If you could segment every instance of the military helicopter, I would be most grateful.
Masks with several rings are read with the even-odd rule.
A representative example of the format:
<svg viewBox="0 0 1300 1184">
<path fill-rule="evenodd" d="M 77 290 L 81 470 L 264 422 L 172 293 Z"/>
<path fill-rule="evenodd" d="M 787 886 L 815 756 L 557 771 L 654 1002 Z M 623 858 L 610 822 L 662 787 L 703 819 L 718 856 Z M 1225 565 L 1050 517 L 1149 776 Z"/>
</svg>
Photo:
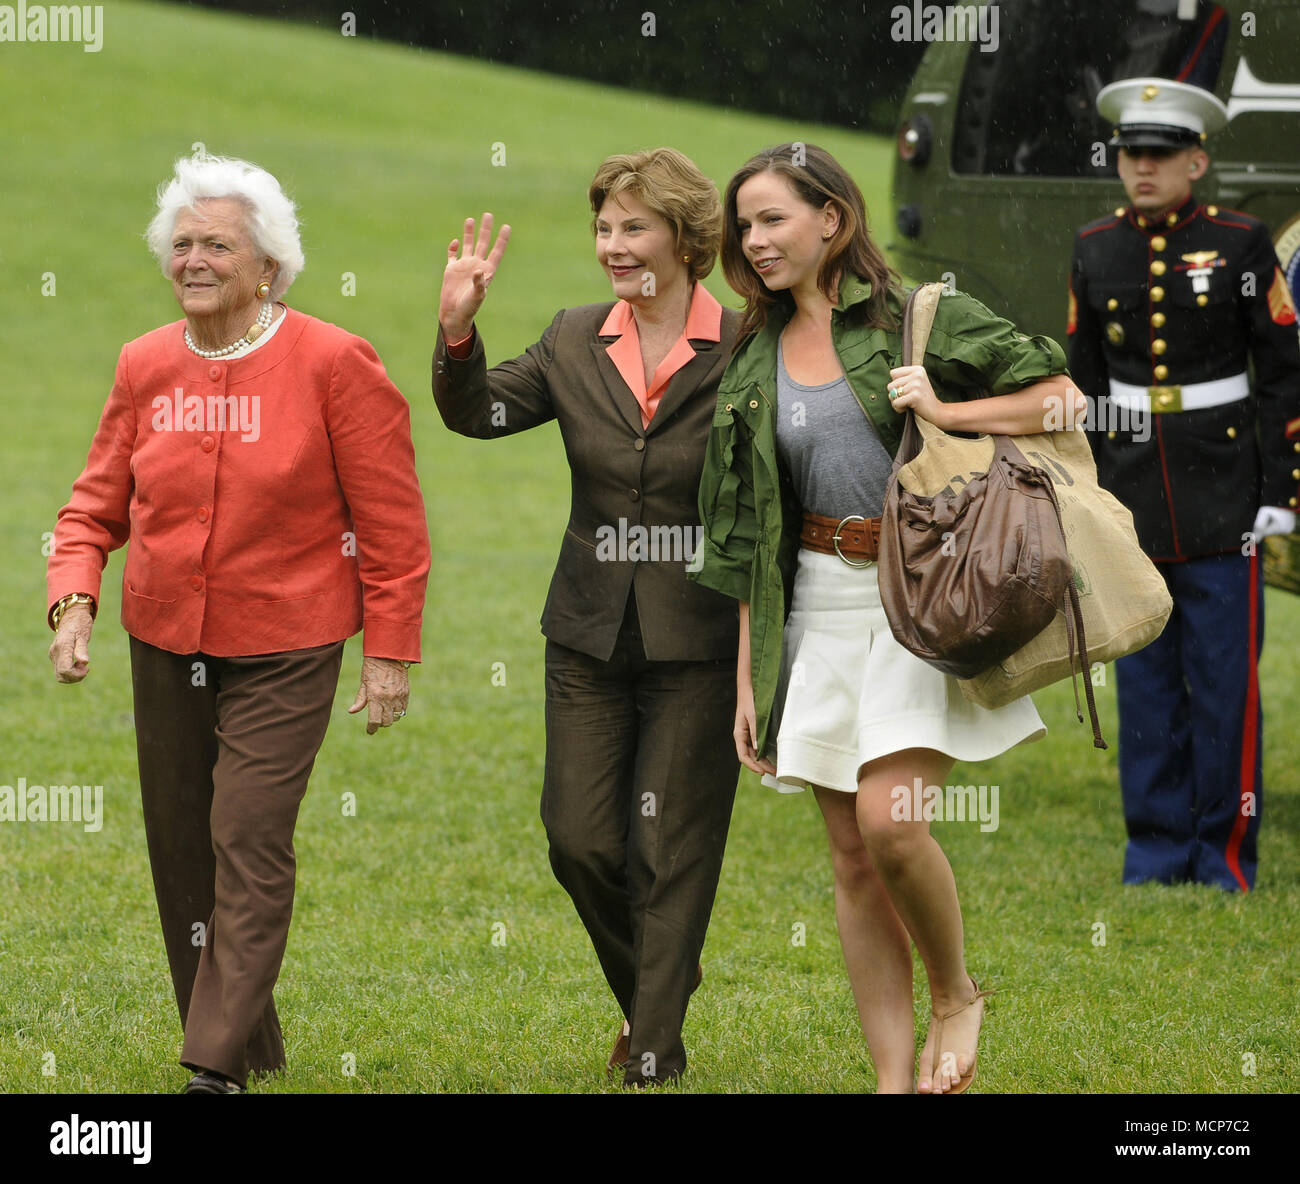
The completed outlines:
<svg viewBox="0 0 1300 1184">
<path fill-rule="evenodd" d="M 894 264 L 914 280 L 942 279 L 982 300 L 1026 330 L 1065 340 L 1068 271 L 1074 231 L 1127 201 L 1117 176 L 1111 126 L 1095 112 L 1096 92 L 1116 79 L 1146 75 L 1175 78 L 1211 90 L 1228 106 L 1229 125 L 1206 142 L 1212 165 L 1195 190 L 1201 201 L 1248 212 L 1268 225 L 1293 298 L 1300 297 L 1300 67 L 1293 52 L 1300 41 L 1300 0 L 1003 0 L 995 5 L 925 5 L 913 0 L 914 18 L 900 22 L 900 30 L 930 41 L 901 108 L 893 186 L 896 236 L 888 245 Z M 1268 549 L 1268 581 L 1300 593 L 1300 535 Z M 975 8 L 997 10 L 996 19 L 974 20 Z"/>
</svg>

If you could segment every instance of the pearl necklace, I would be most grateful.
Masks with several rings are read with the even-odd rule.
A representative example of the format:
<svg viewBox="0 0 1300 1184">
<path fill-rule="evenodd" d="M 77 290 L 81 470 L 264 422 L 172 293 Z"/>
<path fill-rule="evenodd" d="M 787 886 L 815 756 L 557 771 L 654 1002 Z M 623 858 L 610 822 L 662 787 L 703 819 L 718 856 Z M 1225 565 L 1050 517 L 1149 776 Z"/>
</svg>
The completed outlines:
<svg viewBox="0 0 1300 1184">
<path fill-rule="evenodd" d="M 263 304 L 256 321 L 243 336 L 230 345 L 216 350 L 206 350 L 197 346 L 187 327 L 184 333 L 185 344 L 195 354 L 206 359 L 217 359 L 228 355 L 256 341 L 270 326 L 273 314 L 273 304 L 268 301 Z"/>
</svg>

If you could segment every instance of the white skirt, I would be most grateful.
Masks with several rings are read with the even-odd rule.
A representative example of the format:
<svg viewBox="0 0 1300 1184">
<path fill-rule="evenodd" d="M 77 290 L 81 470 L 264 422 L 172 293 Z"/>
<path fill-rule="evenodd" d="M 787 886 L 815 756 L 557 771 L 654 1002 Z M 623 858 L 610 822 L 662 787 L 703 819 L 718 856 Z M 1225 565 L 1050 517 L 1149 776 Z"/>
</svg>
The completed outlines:
<svg viewBox="0 0 1300 1184">
<path fill-rule="evenodd" d="M 781 674 L 768 735 L 777 737 L 767 754 L 777 766 L 777 776 L 765 775 L 762 783 L 783 792 L 798 792 L 811 785 L 856 793 L 863 764 L 911 747 L 933 749 L 965 762 L 989 759 L 1021 743 L 1041 739 L 1047 732 L 1029 696 L 996 709 L 985 709 L 965 699 L 956 679 L 935 669 L 902 647 L 893 637 L 880 601 L 876 564 L 854 569 L 837 557 L 800 548 L 791 611 L 784 627 Z"/>
</svg>

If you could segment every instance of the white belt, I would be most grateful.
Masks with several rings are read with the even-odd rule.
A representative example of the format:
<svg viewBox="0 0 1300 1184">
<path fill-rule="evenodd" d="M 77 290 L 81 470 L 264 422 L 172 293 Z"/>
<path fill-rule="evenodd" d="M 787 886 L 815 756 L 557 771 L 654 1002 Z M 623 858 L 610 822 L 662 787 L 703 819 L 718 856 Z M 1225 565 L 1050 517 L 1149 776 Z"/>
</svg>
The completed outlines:
<svg viewBox="0 0 1300 1184">
<path fill-rule="evenodd" d="M 1130 411 L 1143 413 L 1198 410 L 1242 400 L 1249 396 L 1250 390 L 1247 375 L 1242 373 L 1228 378 L 1195 384 L 1141 386 L 1121 382 L 1113 378 L 1109 380 L 1109 398 L 1115 404 Z"/>
</svg>

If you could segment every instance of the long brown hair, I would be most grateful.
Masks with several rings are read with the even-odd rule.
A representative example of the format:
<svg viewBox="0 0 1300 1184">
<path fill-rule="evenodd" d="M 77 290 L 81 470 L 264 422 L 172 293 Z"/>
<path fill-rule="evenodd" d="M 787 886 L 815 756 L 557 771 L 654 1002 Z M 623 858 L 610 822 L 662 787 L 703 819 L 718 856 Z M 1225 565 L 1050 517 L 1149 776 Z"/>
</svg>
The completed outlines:
<svg viewBox="0 0 1300 1184">
<path fill-rule="evenodd" d="M 737 193 L 743 182 L 763 172 L 774 172 L 787 178 L 799 199 L 819 210 L 830 199 L 840 212 L 839 227 L 828 243 L 828 251 L 818 276 L 818 287 L 834 305 L 838 303 L 838 284 L 846 269 L 871 283 L 872 289 L 868 301 L 854 309 L 856 322 L 879 328 L 895 328 L 898 322 L 887 306 L 887 292 L 890 287 L 900 287 L 902 283 L 870 236 L 866 207 L 860 188 L 829 152 L 811 143 L 793 142 L 772 147 L 755 155 L 735 173 L 728 184 L 723 205 L 722 267 L 728 283 L 746 302 L 741 335 L 762 330 L 772 309 L 781 306 L 793 311 L 794 301 L 789 291 L 770 291 L 755 271 L 743 250 L 737 211 Z"/>
</svg>

